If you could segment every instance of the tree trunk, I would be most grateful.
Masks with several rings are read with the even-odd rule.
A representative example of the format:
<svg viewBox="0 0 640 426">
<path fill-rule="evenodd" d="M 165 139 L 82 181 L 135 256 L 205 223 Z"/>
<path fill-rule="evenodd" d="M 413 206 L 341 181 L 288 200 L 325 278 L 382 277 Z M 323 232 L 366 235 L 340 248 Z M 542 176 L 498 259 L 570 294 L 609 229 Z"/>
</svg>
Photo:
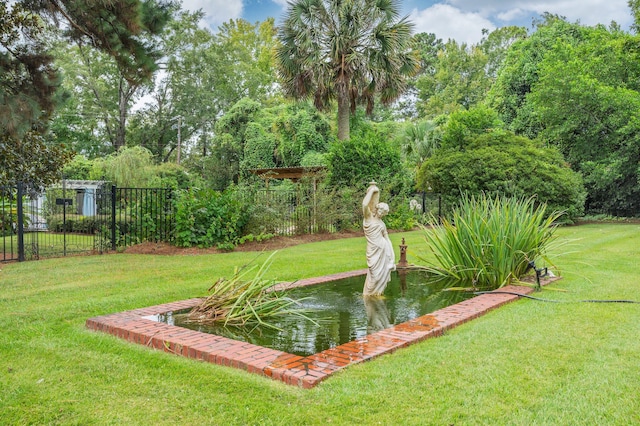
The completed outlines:
<svg viewBox="0 0 640 426">
<path fill-rule="evenodd" d="M 114 148 L 116 152 L 126 145 L 125 139 L 126 137 L 126 124 L 129 106 L 129 100 L 132 94 L 132 89 L 123 78 L 120 78 L 118 97 L 118 121 L 116 129 L 116 134 Z"/>
<path fill-rule="evenodd" d="M 348 140 L 350 137 L 350 106 L 349 97 L 347 93 L 338 93 L 338 140 Z"/>
</svg>

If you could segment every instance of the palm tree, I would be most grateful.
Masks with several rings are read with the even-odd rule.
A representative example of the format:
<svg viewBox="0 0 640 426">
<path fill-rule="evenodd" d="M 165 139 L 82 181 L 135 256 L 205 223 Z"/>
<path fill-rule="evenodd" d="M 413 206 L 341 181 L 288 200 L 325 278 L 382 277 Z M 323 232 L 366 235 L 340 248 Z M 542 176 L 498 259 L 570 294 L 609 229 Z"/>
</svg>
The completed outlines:
<svg viewBox="0 0 640 426">
<path fill-rule="evenodd" d="M 277 50 L 278 65 L 283 88 L 286 94 L 295 98 L 302 99 L 313 96 L 315 106 L 319 109 L 326 109 L 334 99 L 338 103 L 338 140 L 349 139 L 349 119 L 357 104 L 365 104 L 368 115 L 373 111 L 375 95 L 384 104 L 388 104 L 399 98 L 406 86 L 406 78 L 417 71 L 417 61 L 411 52 L 411 32 L 413 25 L 405 18 L 399 18 L 399 2 L 395 0 L 294 0 L 290 5 L 279 35 L 281 43 Z"/>
<path fill-rule="evenodd" d="M 418 169 L 427 158 L 431 157 L 440 146 L 442 134 L 437 125 L 434 121 L 420 121 L 416 123 L 410 124 L 405 128 L 405 133 L 403 139 L 403 150 L 407 158 L 411 161 L 415 163 Z"/>
</svg>

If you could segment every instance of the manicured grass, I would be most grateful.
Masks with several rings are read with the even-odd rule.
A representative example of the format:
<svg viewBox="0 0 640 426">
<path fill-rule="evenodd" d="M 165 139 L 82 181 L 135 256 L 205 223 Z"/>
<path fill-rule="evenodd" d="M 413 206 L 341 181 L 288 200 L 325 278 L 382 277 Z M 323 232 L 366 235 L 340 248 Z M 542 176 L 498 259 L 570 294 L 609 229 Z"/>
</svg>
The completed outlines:
<svg viewBox="0 0 640 426">
<path fill-rule="evenodd" d="M 24 234 L 25 254 L 28 259 L 38 256 L 42 258 L 48 257 L 63 256 L 65 249 L 67 254 L 78 253 L 85 253 L 96 249 L 97 239 L 94 235 L 74 233 L 69 233 L 65 236 L 63 233 L 41 232 L 28 232 Z M 0 237 L 0 250 L 4 249 L 7 259 L 18 258 L 18 239 L 16 235 Z"/>
<path fill-rule="evenodd" d="M 626 425 L 640 422 L 640 368 L 640 304 L 552 303 L 520 300 L 456 328 L 445 335 L 346 369 L 311 390 L 303 390 L 238 370 L 194 361 L 126 342 L 109 335 L 86 330 L 83 323 L 89 317 L 204 295 L 211 282 L 255 258 L 257 253 L 232 253 L 212 255 L 168 257 L 120 254 L 67 258 L 0 265 L 0 424 L 366 424 L 615 424 Z M 564 255 L 555 258 L 564 278 L 553 286 L 567 292 L 545 290 L 535 295 L 567 301 L 586 299 L 640 299 L 640 275 L 637 264 L 640 253 L 640 224 L 608 225 L 596 224 L 559 229 L 559 240 L 572 242 L 559 248 Z M 288 280 L 364 268 L 364 238 L 354 238 L 292 247 L 279 252 L 267 274 L 278 279 Z M 409 261 L 413 261 L 423 238 L 421 231 L 390 235 L 396 248 L 404 235 L 409 246 Z"/>
</svg>

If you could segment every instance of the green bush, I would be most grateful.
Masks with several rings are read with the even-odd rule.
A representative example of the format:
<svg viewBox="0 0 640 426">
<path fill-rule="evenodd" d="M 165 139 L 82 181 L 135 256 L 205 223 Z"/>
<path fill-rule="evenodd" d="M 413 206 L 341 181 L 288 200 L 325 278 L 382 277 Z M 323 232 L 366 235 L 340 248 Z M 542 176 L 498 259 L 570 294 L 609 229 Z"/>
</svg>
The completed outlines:
<svg viewBox="0 0 640 426">
<path fill-rule="evenodd" d="M 15 203 L 11 200 L 4 198 L 0 198 L 0 206 L 3 206 L 0 210 L 0 236 L 6 236 L 14 234 L 16 230 L 17 224 L 17 207 Z"/>
<path fill-rule="evenodd" d="M 371 180 L 375 180 L 381 188 L 389 189 L 390 185 L 398 176 L 403 174 L 402 163 L 399 148 L 384 137 L 378 134 L 373 129 L 368 129 L 351 135 L 351 139 L 344 141 L 337 141 L 331 144 L 327 159 L 327 165 L 329 172 L 329 183 L 335 187 L 352 187 L 364 191 Z"/>
<path fill-rule="evenodd" d="M 150 181 L 153 177 L 153 154 L 146 148 L 138 146 L 132 147 L 123 147 L 117 152 L 107 157 L 104 162 L 104 170 L 106 179 L 115 183 L 120 187 L 148 187 Z"/>
<path fill-rule="evenodd" d="M 193 189 L 179 192 L 176 204 L 176 245 L 183 247 L 209 247 L 216 246 L 227 249 L 232 247 L 238 243 L 248 219 L 248 206 L 236 192 L 229 190 L 222 192 L 206 189 Z"/>
<path fill-rule="evenodd" d="M 425 267 L 430 271 L 453 280 L 458 285 L 490 290 L 502 287 L 522 277 L 528 270 L 530 260 L 540 264 L 540 258 L 548 262 L 546 250 L 554 239 L 555 221 L 560 213 L 556 212 L 547 213 L 545 204 L 535 207 L 533 198 L 525 199 L 481 196 L 477 197 L 463 197 L 459 208 L 455 209 L 452 220 L 444 220 L 441 226 L 425 231 L 425 238 L 428 248 L 435 255 L 436 265 Z"/>
<path fill-rule="evenodd" d="M 153 156 L 151 152 L 145 148 L 138 146 L 121 148 L 118 152 L 103 158 L 88 160 L 82 156 L 78 155 L 69 163 L 65 167 L 63 172 L 66 179 L 92 180 L 107 180 L 121 187 L 135 187 L 139 188 L 156 187 L 177 189 L 186 188 L 194 184 L 194 177 L 190 176 L 184 167 L 171 163 L 154 164 Z"/>
<path fill-rule="evenodd" d="M 396 203 L 391 207 L 388 215 L 384 217 L 384 221 L 388 229 L 401 230 L 407 231 L 413 229 L 417 224 L 417 218 L 415 213 L 411 211 L 408 203 L 403 202 L 401 203 Z"/>
<path fill-rule="evenodd" d="M 65 179 L 88 180 L 90 179 L 90 176 L 93 165 L 92 161 L 81 155 L 75 155 L 71 161 L 64 166 L 63 171 L 63 175 Z"/>
<path fill-rule="evenodd" d="M 97 232 L 101 229 L 104 219 L 99 216 L 84 216 L 73 214 L 55 214 L 47 216 L 47 225 L 49 230 L 53 232 L 68 232 L 92 234 Z"/>
<path fill-rule="evenodd" d="M 548 205 L 550 211 L 564 211 L 563 221 L 572 222 L 582 215 L 584 210 L 585 192 L 580 175 L 569 168 L 556 148 L 542 146 L 526 138 L 517 136 L 507 131 L 494 131 L 468 140 L 464 150 L 450 149 L 441 149 L 433 156 L 424 162 L 418 174 L 418 187 L 423 190 L 442 194 L 444 205 L 455 206 L 462 193 L 477 195 L 484 193 L 509 197 L 536 197 L 536 202 Z"/>
<path fill-rule="evenodd" d="M 149 187 L 156 188 L 185 189 L 194 184 L 194 178 L 188 173 L 184 167 L 173 163 L 161 163 L 151 168 L 153 175 L 149 182 Z"/>
</svg>

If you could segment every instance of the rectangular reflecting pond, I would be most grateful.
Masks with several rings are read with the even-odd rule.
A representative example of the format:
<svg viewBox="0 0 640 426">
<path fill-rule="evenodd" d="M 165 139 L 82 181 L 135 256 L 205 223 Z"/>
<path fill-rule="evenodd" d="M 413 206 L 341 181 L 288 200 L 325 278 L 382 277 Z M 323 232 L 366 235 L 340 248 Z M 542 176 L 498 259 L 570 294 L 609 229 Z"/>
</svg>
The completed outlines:
<svg viewBox="0 0 640 426">
<path fill-rule="evenodd" d="M 316 285 L 296 288 L 289 290 L 289 295 L 295 299 L 303 299 L 302 304 L 309 311 L 308 316 L 318 324 L 295 317 L 281 319 L 275 323 L 281 330 L 275 330 L 265 327 L 260 327 L 250 330 L 242 328 L 205 325 L 188 322 L 186 316 L 187 311 L 168 312 L 153 317 L 157 321 L 202 332 L 214 334 L 302 356 L 308 356 L 365 336 L 370 333 L 399 324 L 473 297 L 472 293 L 460 291 L 446 291 L 444 282 L 435 280 L 422 271 L 393 272 L 383 297 L 363 297 L 362 292 L 365 276 L 351 277 Z"/>
</svg>

